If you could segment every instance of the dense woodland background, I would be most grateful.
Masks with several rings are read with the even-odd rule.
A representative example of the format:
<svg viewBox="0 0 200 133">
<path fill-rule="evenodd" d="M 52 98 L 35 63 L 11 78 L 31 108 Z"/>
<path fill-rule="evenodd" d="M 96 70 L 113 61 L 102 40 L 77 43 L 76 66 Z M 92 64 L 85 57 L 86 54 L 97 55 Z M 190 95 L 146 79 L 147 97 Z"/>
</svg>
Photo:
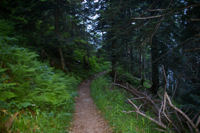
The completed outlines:
<svg viewBox="0 0 200 133">
<path fill-rule="evenodd" d="M 0 3 L 0 118 L 0 128 L 2 132 L 11 131 L 16 132 L 20 131 L 27 132 L 31 127 L 36 130 L 35 123 L 39 127 L 47 127 L 59 122 L 70 122 L 73 109 L 74 98 L 77 94 L 75 89 L 80 81 L 96 73 L 103 71 L 110 71 L 109 74 L 115 84 L 129 84 L 146 93 L 153 98 L 158 99 L 162 99 L 162 95 L 166 91 L 175 105 L 179 108 L 195 123 L 196 129 L 194 132 L 199 129 L 200 117 L 200 19 L 200 1 L 196 0 L 128 0 L 124 1 L 120 0 L 86 0 L 84 1 L 78 0 L 3 0 Z M 183 124 L 181 128 L 173 126 L 168 126 L 178 132 L 182 132 L 187 130 L 192 131 L 193 126 Z M 54 132 L 61 131 L 65 126 L 61 124 L 54 129 L 43 129 L 43 132 Z M 28 113 L 37 114 L 38 118 L 28 124 L 24 124 L 30 119 Z M 18 116 L 19 121 L 13 126 L 13 119 Z M 40 123 L 38 119 L 45 120 L 46 117 L 46 122 Z M 65 120 L 61 121 L 62 116 L 66 116 Z M 116 89 L 112 85 L 111 89 Z"/>
</svg>

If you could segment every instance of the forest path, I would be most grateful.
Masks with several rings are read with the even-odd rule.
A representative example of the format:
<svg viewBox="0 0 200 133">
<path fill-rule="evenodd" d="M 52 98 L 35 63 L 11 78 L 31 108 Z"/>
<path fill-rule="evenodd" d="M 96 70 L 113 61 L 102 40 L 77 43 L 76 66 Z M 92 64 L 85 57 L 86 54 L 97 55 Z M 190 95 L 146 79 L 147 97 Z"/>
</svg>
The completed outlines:
<svg viewBox="0 0 200 133">
<path fill-rule="evenodd" d="M 90 88 L 91 80 L 87 80 L 82 83 L 81 84 L 79 87 L 79 96 L 76 100 L 76 104 L 75 111 L 74 120 L 72 124 L 72 128 L 70 132 L 71 133 L 112 133 L 112 132 L 107 123 L 100 114 L 100 112 L 96 107 L 96 106 L 93 101 L 93 100 L 90 95 Z"/>
</svg>

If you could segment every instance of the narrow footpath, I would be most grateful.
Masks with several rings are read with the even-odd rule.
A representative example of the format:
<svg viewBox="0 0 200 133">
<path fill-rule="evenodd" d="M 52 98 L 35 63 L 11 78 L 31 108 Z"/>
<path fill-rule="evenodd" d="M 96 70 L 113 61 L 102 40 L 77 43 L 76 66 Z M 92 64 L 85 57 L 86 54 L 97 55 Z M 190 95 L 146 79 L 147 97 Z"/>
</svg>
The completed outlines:
<svg viewBox="0 0 200 133">
<path fill-rule="evenodd" d="M 90 88 L 91 80 L 86 80 L 88 81 L 84 81 L 79 87 L 79 96 L 76 100 L 75 114 L 74 119 L 72 124 L 72 128 L 70 132 L 71 133 L 112 133 L 107 123 L 100 114 L 90 95 Z"/>
</svg>

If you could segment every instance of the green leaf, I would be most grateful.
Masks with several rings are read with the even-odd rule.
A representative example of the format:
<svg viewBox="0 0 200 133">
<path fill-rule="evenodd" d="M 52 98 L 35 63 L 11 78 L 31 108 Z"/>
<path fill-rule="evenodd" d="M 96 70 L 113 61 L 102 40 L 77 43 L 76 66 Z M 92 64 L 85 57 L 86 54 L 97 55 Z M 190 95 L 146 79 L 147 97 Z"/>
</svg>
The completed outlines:
<svg viewBox="0 0 200 133">
<path fill-rule="evenodd" d="M 12 92 L 4 91 L 5 92 L 1 92 L 0 99 L 1 101 L 5 101 L 13 98 L 17 96 Z"/>
</svg>

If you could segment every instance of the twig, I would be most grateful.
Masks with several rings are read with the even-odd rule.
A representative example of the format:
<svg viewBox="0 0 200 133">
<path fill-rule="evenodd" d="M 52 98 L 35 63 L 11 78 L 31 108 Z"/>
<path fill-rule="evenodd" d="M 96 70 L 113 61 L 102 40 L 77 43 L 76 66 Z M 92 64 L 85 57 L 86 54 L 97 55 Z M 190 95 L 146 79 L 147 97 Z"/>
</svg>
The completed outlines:
<svg viewBox="0 0 200 133">
<path fill-rule="evenodd" d="M 182 121 L 177 112 L 177 111 L 174 110 L 176 116 L 182 129 L 184 129 L 184 127 Z"/>
<path fill-rule="evenodd" d="M 143 20 L 148 19 L 159 18 L 163 16 L 165 16 L 165 14 L 163 15 L 151 16 L 145 17 L 141 17 L 133 18 L 133 20 Z"/>
<path fill-rule="evenodd" d="M 160 11 L 166 11 L 168 9 L 147 9 L 147 11 L 153 12 Z"/>
<path fill-rule="evenodd" d="M 144 101 L 148 101 L 154 106 L 153 110 L 154 108 L 156 114 L 157 113 L 159 112 L 159 108 L 158 107 L 155 103 L 151 98 L 151 97 L 141 92 L 140 92 L 130 85 L 127 86 L 127 87 L 123 85 L 115 83 L 112 83 L 112 84 L 120 87 L 125 89 L 131 93 L 132 94 L 138 97 L 146 97 L 144 99 L 140 99 Z M 130 86 L 131 89 L 129 89 Z"/>
<path fill-rule="evenodd" d="M 199 116 L 196 123 L 196 126 L 197 128 L 200 123 L 200 114 Z"/>
<path fill-rule="evenodd" d="M 190 122 L 186 122 L 187 126 L 188 125 L 190 132 L 190 133 L 194 133 L 193 129 L 192 128 L 189 123 Z"/>
<path fill-rule="evenodd" d="M 167 86 L 167 82 L 166 73 L 163 65 L 162 67 L 165 81 L 165 84 L 163 96 L 163 108 L 162 112 L 166 119 L 171 123 L 173 122 L 168 118 L 168 117 L 165 112 L 166 108 L 166 96 L 164 95 L 166 92 Z"/>
<path fill-rule="evenodd" d="M 172 103 L 167 93 L 167 91 L 165 94 L 167 99 L 170 106 L 184 117 L 189 123 L 192 127 L 193 128 L 195 129 L 196 133 L 200 133 L 199 130 L 190 118 L 181 110 L 172 104 Z"/>
<path fill-rule="evenodd" d="M 161 122 L 161 112 L 163 108 L 163 103 L 162 101 L 161 106 L 159 110 L 158 119 L 159 117 L 159 122 Z"/>
<path fill-rule="evenodd" d="M 146 115 L 147 114 L 142 113 L 137 106 L 138 105 L 135 105 L 129 98 L 128 101 L 136 110 L 135 112 L 146 118 L 150 120 L 159 126 L 165 129 L 167 128 L 166 125 L 163 124 L 163 123 L 156 120 L 151 117 Z"/>
<path fill-rule="evenodd" d="M 187 49 L 183 51 L 185 52 L 189 52 L 200 51 L 200 48 L 194 48 L 192 49 Z"/>
<path fill-rule="evenodd" d="M 135 98 L 131 98 L 131 100 L 138 100 L 146 98 L 144 97 L 139 97 Z"/>
<path fill-rule="evenodd" d="M 197 116 L 198 118 L 200 113 L 199 111 L 197 114 L 196 113 L 192 119 L 192 121 L 195 121 L 196 117 L 197 119 L 198 120 Z"/>
<path fill-rule="evenodd" d="M 162 132 L 166 133 L 166 130 L 165 130 L 158 128 L 154 128 L 160 132 Z"/>
<path fill-rule="evenodd" d="M 169 15 L 178 11 L 192 7 L 196 7 L 200 6 L 200 4 L 194 4 L 190 5 L 184 7 L 180 7 L 182 8 L 172 10 L 167 13 L 166 13 L 162 15 L 151 16 L 143 17 L 138 17 L 132 19 L 134 20 L 143 20 L 150 19 L 159 18 L 164 16 Z M 156 10 L 156 9 L 155 8 L 155 10 Z"/>
<path fill-rule="evenodd" d="M 163 100 L 163 104 L 164 102 L 163 107 L 163 112 L 162 112 L 165 117 L 169 122 L 171 125 L 172 123 L 172 125 L 176 130 L 178 133 L 182 133 L 181 132 L 178 128 L 172 121 L 165 112 L 166 110 L 166 100 L 167 98 L 165 94 L 167 94 L 167 78 L 164 66 L 162 65 L 163 72 L 165 83 L 164 91 Z"/>
<path fill-rule="evenodd" d="M 187 39 L 175 47 L 169 50 L 153 61 L 153 63 L 155 63 L 167 55 L 171 52 L 173 52 L 175 50 L 180 48 L 185 45 L 189 45 L 193 40 L 194 41 L 197 39 L 195 34 L 194 36 Z M 188 43 L 186 42 L 190 42 L 190 43 Z"/>
<path fill-rule="evenodd" d="M 192 18 L 189 20 L 194 21 L 200 21 L 200 19 L 198 18 Z"/>
</svg>

